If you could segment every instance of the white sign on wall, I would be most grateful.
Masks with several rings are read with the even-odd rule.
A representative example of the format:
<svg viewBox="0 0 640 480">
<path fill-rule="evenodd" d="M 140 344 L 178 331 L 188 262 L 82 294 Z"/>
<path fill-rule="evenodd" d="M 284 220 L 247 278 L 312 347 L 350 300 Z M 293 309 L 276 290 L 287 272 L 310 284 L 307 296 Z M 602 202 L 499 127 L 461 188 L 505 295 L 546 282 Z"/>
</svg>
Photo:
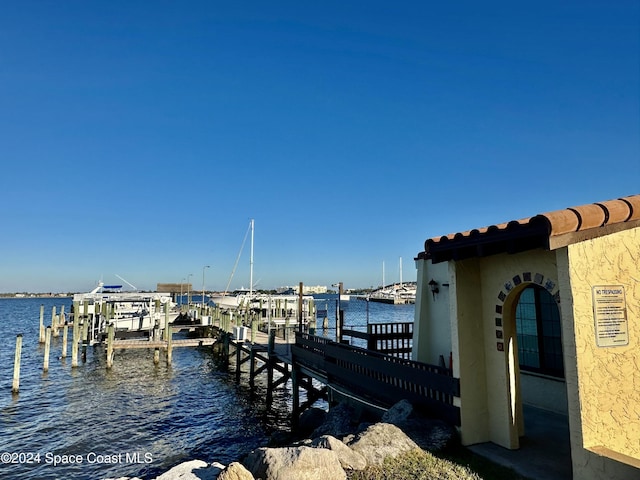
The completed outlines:
<svg viewBox="0 0 640 480">
<path fill-rule="evenodd" d="M 628 325 L 626 311 L 626 304 L 624 287 L 621 285 L 592 286 L 593 306 L 597 347 L 605 347 L 624 346 L 629 344 Z"/>
</svg>

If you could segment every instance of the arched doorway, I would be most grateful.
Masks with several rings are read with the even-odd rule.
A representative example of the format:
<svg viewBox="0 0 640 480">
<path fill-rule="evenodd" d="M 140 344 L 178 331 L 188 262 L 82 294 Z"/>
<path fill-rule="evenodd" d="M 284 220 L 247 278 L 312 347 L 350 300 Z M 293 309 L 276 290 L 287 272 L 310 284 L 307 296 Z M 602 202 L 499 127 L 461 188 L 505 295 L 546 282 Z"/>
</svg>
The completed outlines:
<svg viewBox="0 0 640 480">
<path fill-rule="evenodd" d="M 519 365 L 521 372 L 530 372 L 559 379 L 564 379 L 564 369 L 563 360 L 560 311 L 553 296 L 545 289 L 535 284 L 530 284 L 520 292 L 515 309 L 515 321 L 517 341 Z"/>
<path fill-rule="evenodd" d="M 571 454 L 566 385 L 564 377 L 561 319 L 558 294 L 554 282 L 543 282 L 539 274 L 539 281 L 520 281 L 501 292 L 499 299 L 503 302 L 495 310 L 501 314 L 499 323 L 504 330 L 504 351 L 507 370 L 507 389 L 510 427 L 510 445 L 489 442 L 471 446 L 471 450 L 502 464 L 508 465 L 527 478 L 572 478 Z"/>
<path fill-rule="evenodd" d="M 513 289 L 511 308 L 505 311 L 505 322 L 509 323 L 512 329 L 513 347 L 513 358 L 518 360 L 514 375 L 515 396 L 517 402 L 515 423 L 518 431 L 520 452 L 528 457 L 550 459 L 543 468 L 555 471 L 559 478 L 569 478 L 571 470 L 567 396 L 564 367 L 562 335 L 562 321 L 558 302 L 559 296 L 554 296 L 543 286 L 533 283 L 522 285 L 520 289 Z"/>
</svg>

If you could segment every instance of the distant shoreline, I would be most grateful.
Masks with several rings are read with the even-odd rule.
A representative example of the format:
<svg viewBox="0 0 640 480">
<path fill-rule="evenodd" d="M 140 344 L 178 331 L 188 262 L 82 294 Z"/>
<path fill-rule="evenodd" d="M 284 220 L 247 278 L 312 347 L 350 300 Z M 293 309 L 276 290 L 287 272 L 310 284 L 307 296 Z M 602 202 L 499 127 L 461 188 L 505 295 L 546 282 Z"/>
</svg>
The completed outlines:
<svg viewBox="0 0 640 480">
<path fill-rule="evenodd" d="M 73 297 L 74 293 L 56 293 L 58 294 L 50 293 L 27 293 L 29 294 L 21 293 L 0 293 L 0 298 L 13 298 L 17 299 L 40 298 L 69 298 Z"/>
</svg>

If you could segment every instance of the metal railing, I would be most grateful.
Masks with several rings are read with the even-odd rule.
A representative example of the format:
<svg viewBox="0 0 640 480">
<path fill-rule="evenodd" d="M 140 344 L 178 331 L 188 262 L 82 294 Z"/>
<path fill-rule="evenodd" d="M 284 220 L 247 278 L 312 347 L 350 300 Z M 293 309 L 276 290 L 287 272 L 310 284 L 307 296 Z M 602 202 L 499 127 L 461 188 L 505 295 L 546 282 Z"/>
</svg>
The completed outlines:
<svg viewBox="0 0 640 480">
<path fill-rule="evenodd" d="M 367 349 L 381 353 L 405 359 L 410 359 L 412 350 L 413 326 L 413 322 L 394 322 L 392 323 L 376 323 L 368 324 L 366 332 L 357 331 L 352 329 L 342 329 L 341 334 L 342 338 L 349 337 L 362 339 L 366 341 Z"/>
</svg>

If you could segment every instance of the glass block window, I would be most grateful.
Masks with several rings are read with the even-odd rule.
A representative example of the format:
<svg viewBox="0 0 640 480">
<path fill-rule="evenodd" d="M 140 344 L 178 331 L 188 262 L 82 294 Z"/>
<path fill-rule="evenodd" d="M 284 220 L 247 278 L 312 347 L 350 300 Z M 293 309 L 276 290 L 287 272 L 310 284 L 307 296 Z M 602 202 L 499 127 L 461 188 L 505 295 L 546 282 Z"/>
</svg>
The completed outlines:
<svg viewBox="0 0 640 480">
<path fill-rule="evenodd" d="M 556 302 L 548 291 L 538 286 L 531 286 L 523 290 L 519 299 L 516 309 L 516 322 L 519 362 L 521 370 L 528 370 L 563 378 L 564 374 L 562 354 L 560 315 Z"/>
</svg>

